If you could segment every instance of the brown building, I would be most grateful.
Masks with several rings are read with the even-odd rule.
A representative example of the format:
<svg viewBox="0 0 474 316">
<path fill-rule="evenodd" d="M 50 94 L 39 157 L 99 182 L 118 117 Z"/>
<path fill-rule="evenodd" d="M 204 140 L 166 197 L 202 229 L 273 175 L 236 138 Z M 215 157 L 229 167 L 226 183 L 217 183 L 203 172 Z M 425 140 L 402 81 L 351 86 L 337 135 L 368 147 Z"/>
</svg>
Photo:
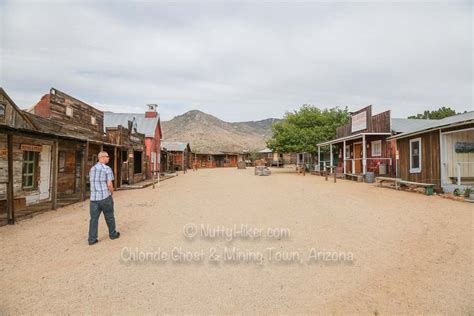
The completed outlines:
<svg viewBox="0 0 474 316">
<path fill-rule="evenodd" d="M 463 189 L 474 184 L 474 111 L 457 115 L 443 119 L 432 121 L 422 127 L 413 129 L 390 138 L 396 142 L 398 154 L 399 178 L 409 181 L 435 184 L 435 190 L 439 191 L 450 192 L 457 188 Z"/>
<path fill-rule="evenodd" d="M 188 169 L 192 168 L 192 154 L 191 149 L 189 143 L 181 142 L 168 142 L 164 141 L 161 145 L 162 149 L 166 151 L 168 155 L 168 158 L 171 162 L 172 166 L 172 170 L 177 171 L 185 171 Z"/>
<path fill-rule="evenodd" d="M 109 164 L 115 175 L 114 187 L 120 186 L 124 177 L 129 177 L 130 181 L 137 181 L 145 178 L 146 172 L 140 172 L 139 178 L 134 171 L 145 167 L 146 156 L 132 159 L 133 171 L 129 173 L 127 169 L 122 172 L 122 167 L 127 161 L 122 157 L 130 157 L 136 151 L 144 151 L 144 135 L 120 126 L 110 130 L 108 135 L 103 133 L 103 116 L 102 112 L 81 101 L 53 88 L 34 106 L 26 112 L 19 109 L 4 90 L 0 89 L 0 224 L 7 222 L 12 223 L 18 218 L 35 212 L 49 209 L 86 199 L 89 185 L 88 174 L 91 167 L 98 161 L 97 156 L 101 150 L 106 150 L 111 158 Z"/>
<path fill-rule="evenodd" d="M 245 155 L 233 152 L 211 152 L 207 153 L 193 153 L 193 160 L 199 168 L 209 168 L 230 167 L 237 167 L 237 164 L 239 157 L 242 159 L 246 156 Z"/>
<path fill-rule="evenodd" d="M 140 178 L 138 171 L 140 171 L 143 179 L 147 178 L 151 178 L 153 174 L 159 172 L 161 159 L 160 155 L 161 151 L 161 146 L 162 134 L 160 117 L 157 111 L 157 105 L 153 104 L 148 104 L 148 109 L 143 113 L 120 113 L 104 112 L 104 123 L 105 131 L 109 128 L 115 128 L 120 125 L 126 127 L 127 127 L 131 121 L 132 126 L 128 129 L 134 133 L 143 134 L 145 147 L 142 149 L 134 145 L 132 158 L 129 152 L 128 156 L 135 161 L 140 158 L 143 158 L 144 165 L 142 169 L 134 168 L 135 176 L 135 182 L 137 182 Z"/>
<path fill-rule="evenodd" d="M 351 122 L 344 126 L 337 128 L 335 139 L 318 144 L 318 163 L 317 167 L 320 170 L 326 166 L 337 166 L 337 172 L 347 175 L 356 175 L 365 176 L 367 172 L 372 172 L 378 175 L 382 175 L 394 177 L 397 173 L 396 156 L 396 145 L 394 141 L 388 139 L 390 136 L 402 133 L 410 129 L 422 126 L 430 122 L 426 120 L 404 119 L 391 118 L 390 111 L 383 112 L 372 116 L 372 106 L 368 106 L 351 114 Z M 323 161 L 321 150 L 323 146 L 329 147 L 329 161 Z"/>
</svg>

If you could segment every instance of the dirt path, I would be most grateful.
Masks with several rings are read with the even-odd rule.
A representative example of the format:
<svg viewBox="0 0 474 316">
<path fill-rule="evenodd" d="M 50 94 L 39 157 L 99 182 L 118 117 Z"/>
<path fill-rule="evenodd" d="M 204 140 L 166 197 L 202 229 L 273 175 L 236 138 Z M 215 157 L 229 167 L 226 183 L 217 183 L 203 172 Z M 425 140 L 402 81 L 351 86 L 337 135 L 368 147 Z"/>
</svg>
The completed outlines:
<svg viewBox="0 0 474 316">
<path fill-rule="evenodd" d="M 87 245 L 88 203 L 82 203 L 40 215 L 12 226 L 0 227 L 0 314 L 37 313 L 80 314 L 98 312 L 106 314 L 207 313 L 381 313 L 473 313 L 473 246 L 472 205 L 414 193 L 408 193 L 342 180 L 335 184 L 315 176 L 299 176 L 286 169 L 274 170 L 271 177 L 255 177 L 252 170 L 221 169 L 203 170 L 161 182 L 160 188 L 117 192 L 115 196 L 116 218 L 122 237 L 113 241 L 108 239 L 105 224 L 102 218 L 99 234 L 99 243 L 91 247 Z M 201 223 L 204 228 L 237 227 L 236 234 L 247 228 L 263 229 L 261 238 L 225 240 L 199 237 Z M 202 262 L 183 262 L 182 251 L 204 251 Z M 280 228 L 280 240 L 266 236 L 268 228 Z M 132 261 L 134 254 L 140 254 L 155 252 L 144 261 Z M 198 227 L 198 235 L 191 240 L 185 238 L 183 228 L 188 223 L 186 234 L 193 235 L 193 227 Z M 208 259 L 213 247 L 221 258 Z M 327 252 L 336 252 L 338 262 L 327 256 Z M 237 258 L 230 255 L 233 247 L 239 250 Z M 308 262 L 309 253 L 318 256 L 315 260 Z M 277 260 L 283 258 L 296 259 L 285 263 Z M 202 256 L 199 252 L 193 258 L 198 261 Z M 225 247 L 229 257 L 223 259 Z M 265 260 L 260 265 L 261 254 Z"/>
</svg>

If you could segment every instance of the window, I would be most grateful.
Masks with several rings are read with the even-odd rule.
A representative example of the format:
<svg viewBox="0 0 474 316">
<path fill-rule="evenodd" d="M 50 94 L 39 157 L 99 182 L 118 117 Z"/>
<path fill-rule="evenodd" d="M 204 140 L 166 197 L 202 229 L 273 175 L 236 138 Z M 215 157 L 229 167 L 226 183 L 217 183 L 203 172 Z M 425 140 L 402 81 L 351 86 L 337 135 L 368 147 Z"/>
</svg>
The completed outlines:
<svg viewBox="0 0 474 316">
<path fill-rule="evenodd" d="M 382 152 L 382 141 L 380 140 L 376 141 L 372 141 L 371 144 L 371 153 L 373 157 L 380 157 Z"/>
<path fill-rule="evenodd" d="M 123 150 L 122 153 L 122 162 L 127 162 L 128 160 L 128 152 L 127 150 Z"/>
<path fill-rule="evenodd" d="M 208 157 L 208 161 L 212 161 L 212 156 L 209 155 Z"/>
<path fill-rule="evenodd" d="M 66 109 L 66 115 L 70 117 L 73 117 L 73 108 L 69 106 L 67 106 Z"/>
<path fill-rule="evenodd" d="M 134 151 L 134 173 L 137 174 L 142 173 L 142 152 L 140 151 Z"/>
<path fill-rule="evenodd" d="M 4 104 L 0 104 L 0 120 L 4 119 L 5 117 L 5 110 L 6 106 Z"/>
<path fill-rule="evenodd" d="M 59 164 L 58 168 L 59 172 L 65 172 L 66 164 L 66 152 L 64 151 L 59 151 Z"/>
<path fill-rule="evenodd" d="M 29 151 L 24 151 L 23 156 L 22 180 L 22 188 L 25 189 L 34 189 L 36 186 L 35 176 L 38 157 L 38 153 L 37 152 Z"/>
<path fill-rule="evenodd" d="M 96 118 L 93 116 L 91 116 L 91 123 L 92 125 L 96 125 L 97 123 L 96 122 Z"/>
<path fill-rule="evenodd" d="M 346 159 L 350 159 L 351 155 L 350 150 L 350 145 L 346 145 L 345 158 Z"/>
<path fill-rule="evenodd" d="M 410 140 L 410 173 L 417 173 L 421 172 L 421 159 L 422 155 L 421 142 L 421 138 L 416 138 L 418 139 L 414 139 Z"/>
</svg>

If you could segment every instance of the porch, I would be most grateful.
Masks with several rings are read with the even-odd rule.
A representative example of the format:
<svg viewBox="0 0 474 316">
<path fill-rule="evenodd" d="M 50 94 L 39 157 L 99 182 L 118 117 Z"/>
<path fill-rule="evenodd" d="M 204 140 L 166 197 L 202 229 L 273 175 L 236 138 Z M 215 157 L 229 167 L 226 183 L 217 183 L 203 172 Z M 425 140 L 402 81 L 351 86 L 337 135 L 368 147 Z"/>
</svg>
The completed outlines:
<svg viewBox="0 0 474 316">
<path fill-rule="evenodd" d="M 376 175 L 395 177 L 396 173 L 396 167 L 393 162 L 394 160 L 391 143 L 385 139 L 392 133 L 360 133 L 358 134 L 340 138 L 318 144 L 318 164 L 316 165 L 317 171 L 323 170 L 329 166 L 336 166 L 335 172 L 348 176 L 365 176 L 368 172 L 372 172 Z M 321 150 L 321 147 L 329 147 L 329 155 Z"/>
</svg>

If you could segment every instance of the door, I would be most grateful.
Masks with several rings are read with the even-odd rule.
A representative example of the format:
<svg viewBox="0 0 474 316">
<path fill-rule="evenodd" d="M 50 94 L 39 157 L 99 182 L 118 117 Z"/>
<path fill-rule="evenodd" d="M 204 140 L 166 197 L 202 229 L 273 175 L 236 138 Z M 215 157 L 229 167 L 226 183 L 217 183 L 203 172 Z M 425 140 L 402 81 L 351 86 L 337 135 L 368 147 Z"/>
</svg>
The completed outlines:
<svg viewBox="0 0 474 316">
<path fill-rule="evenodd" d="M 75 188 L 74 192 L 77 193 L 81 192 L 82 186 L 81 187 L 82 181 L 81 182 L 82 173 L 82 165 L 83 155 L 82 151 L 76 151 L 75 156 Z"/>
<path fill-rule="evenodd" d="M 354 144 L 354 154 L 355 164 L 354 162 L 355 172 L 353 173 L 360 174 L 362 173 L 362 159 L 361 161 L 362 155 L 362 144 L 360 143 L 356 144 Z"/>
<path fill-rule="evenodd" d="M 40 196 L 40 200 L 49 199 L 50 197 L 50 190 L 51 168 L 51 145 L 42 145 L 42 151 L 40 155 L 40 182 L 39 186 Z"/>
</svg>

